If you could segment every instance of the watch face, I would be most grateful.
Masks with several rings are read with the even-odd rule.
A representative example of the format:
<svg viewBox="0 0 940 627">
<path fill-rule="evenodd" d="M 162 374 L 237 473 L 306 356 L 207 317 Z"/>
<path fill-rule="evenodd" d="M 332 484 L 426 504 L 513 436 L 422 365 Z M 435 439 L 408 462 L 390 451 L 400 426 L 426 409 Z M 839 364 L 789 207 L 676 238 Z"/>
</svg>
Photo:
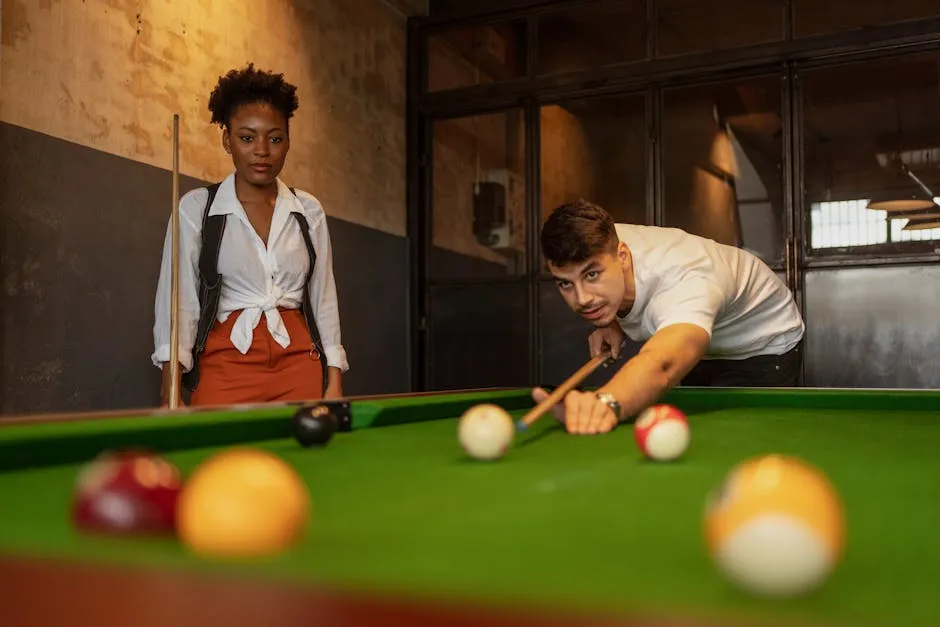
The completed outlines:
<svg viewBox="0 0 940 627">
<path fill-rule="evenodd" d="M 620 408 L 619 404 L 612 395 L 606 393 L 598 395 L 599 399 L 610 407 L 614 414 L 619 418 Z"/>
</svg>

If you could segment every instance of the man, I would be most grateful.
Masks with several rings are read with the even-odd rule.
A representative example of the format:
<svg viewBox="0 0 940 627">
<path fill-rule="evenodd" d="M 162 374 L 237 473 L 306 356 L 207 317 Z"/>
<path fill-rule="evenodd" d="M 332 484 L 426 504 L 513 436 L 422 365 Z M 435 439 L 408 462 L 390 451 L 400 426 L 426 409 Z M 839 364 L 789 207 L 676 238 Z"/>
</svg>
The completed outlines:
<svg viewBox="0 0 940 627">
<path fill-rule="evenodd" d="M 788 288 L 767 265 L 749 252 L 671 228 L 616 224 L 604 209 L 583 200 L 558 207 L 543 225 L 541 236 L 542 251 L 564 302 L 596 327 L 588 339 L 592 357 L 608 350 L 617 359 L 625 337 L 644 342 L 640 351 L 623 365 L 596 393 L 573 391 L 552 412 L 564 419 L 568 432 L 584 434 L 604 433 L 652 404 L 675 385 L 792 387 L 798 385 L 802 362 L 803 319 Z M 532 392 L 536 403 L 544 399 L 547 393 L 539 387 Z"/>
</svg>

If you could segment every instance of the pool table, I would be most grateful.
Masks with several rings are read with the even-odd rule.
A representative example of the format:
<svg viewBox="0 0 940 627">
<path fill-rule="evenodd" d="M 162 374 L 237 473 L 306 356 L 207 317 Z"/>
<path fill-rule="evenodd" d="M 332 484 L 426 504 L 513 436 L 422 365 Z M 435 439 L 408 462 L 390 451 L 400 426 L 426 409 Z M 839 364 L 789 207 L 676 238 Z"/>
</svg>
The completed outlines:
<svg viewBox="0 0 940 627">
<path fill-rule="evenodd" d="M 663 399 L 688 413 L 692 431 L 691 447 L 679 462 L 657 463 L 642 459 L 628 424 L 602 436 L 572 436 L 549 415 L 518 436 L 507 456 L 493 463 L 467 460 L 456 439 L 456 417 L 475 404 L 493 401 L 518 416 L 533 405 L 527 389 L 501 389 L 346 399 L 334 405 L 344 424 L 326 448 L 302 448 L 289 435 L 293 404 L 6 418 L 0 425 L 0 625 L 177 625 L 611 625 L 817 625 L 917 627 L 940 623 L 937 587 L 940 575 L 940 392 L 921 390 L 730 389 L 679 388 Z M 164 455 L 186 474 L 213 453 L 234 446 L 256 447 L 279 455 L 302 473 L 315 511 L 303 543 L 283 556 L 263 560 L 218 562 L 191 555 L 173 538 L 123 538 L 77 533 L 69 520 L 69 503 L 78 469 L 100 451 L 145 446 Z M 786 601 L 757 600 L 731 587 L 714 569 L 704 549 L 701 514 L 709 493 L 739 460 L 765 453 L 794 454 L 826 471 L 844 500 L 849 530 L 844 560 L 823 588 L 808 597 Z"/>
</svg>

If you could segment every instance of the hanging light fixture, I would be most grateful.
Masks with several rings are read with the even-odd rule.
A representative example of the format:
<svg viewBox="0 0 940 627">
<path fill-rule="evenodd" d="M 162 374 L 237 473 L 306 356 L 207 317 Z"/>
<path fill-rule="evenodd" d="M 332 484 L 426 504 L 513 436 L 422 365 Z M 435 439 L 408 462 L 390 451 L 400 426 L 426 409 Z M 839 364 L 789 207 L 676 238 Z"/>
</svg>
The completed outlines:
<svg viewBox="0 0 940 627">
<path fill-rule="evenodd" d="M 901 213 L 920 212 L 940 209 L 934 201 L 933 191 L 926 185 L 902 162 L 899 166 L 901 172 L 914 181 L 927 197 L 920 198 L 912 192 L 910 198 L 901 198 L 871 201 L 868 205 L 869 209 L 886 211 L 893 214 Z M 901 217 L 895 215 L 891 217 Z"/>
<path fill-rule="evenodd" d="M 911 210 L 895 211 L 891 212 L 887 215 L 887 219 L 891 220 L 902 219 L 920 220 L 927 219 L 940 219 L 940 207 L 934 201 L 928 206 L 921 209 Z"/>
<path fill-rule="evenodd" d="M 889 212 L 889 218 L 902 217 L 897 214 L 908 214 L 912 212 L 923 212 L 940 208 L 934 201 L 934 195 L 931 189 L 909 169 L 906 159 L 916 158 L 918 163 L 925 160 L 929 163 L 929 153 L 922 159 L 919 152 L 904 149 L 904 133 L 900 108 L 900 103 L 896 101 L 897 129 L 896 139 L 890 140 L 893 148 L 890 152 L 877 154 L 878 163 L 894 177 L 898 174 L 898 188 L 903 191 L 896 196 L 871 201 L 868 205 L 869 209 Z M 908 179 L 912 180 L 917 185 L 912 190 Z"/>
<path fill-rule="evenodd" d="M 906 231 L 923 230 L 927 230 L 936 228 L 940 228 L 940 217 L 935 217 L 933 218 L 928 218 L 912 219 L 904 226 L 902 230 Z"/>
<path fill-rule="evenodd" d="M 912 199 L 903 199 L 872 201 L 867 205 L 867 209 L 888 211 L 889 213 L 902 212 L 909 212 L 927 210 L 935 206 L 933 200 L 910 198 Z"/>
</svg>

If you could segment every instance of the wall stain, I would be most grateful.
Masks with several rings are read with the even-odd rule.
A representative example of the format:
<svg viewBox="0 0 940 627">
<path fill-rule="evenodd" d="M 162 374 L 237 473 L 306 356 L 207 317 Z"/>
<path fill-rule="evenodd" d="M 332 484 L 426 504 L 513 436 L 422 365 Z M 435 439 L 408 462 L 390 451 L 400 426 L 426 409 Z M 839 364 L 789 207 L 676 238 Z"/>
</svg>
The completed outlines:
<svg viewBox="0 0 940 627">
<path fill-rule="evenodd" d="M 107 0 L 106 5 L 123 15 L 128 24 L 136 28 L 137 22 L 145 4 L 145 0 Z"/>
<path fill-rule="evenodd" d="M 84 102 L 80 102 L 79 105 L 82 116 L 92 128 L 85 131 L 97 139 L 103 139 L 109 136 L 110 132 L 110 125 L 107 116 L 99 113 L 93 110 Z"/>
<path fill-rule="evenodd" d="M 135 123 L 123 125 L 122 128 L 135 138 L 135 151 L 140 154 L 150 156 L 155 156 L 154 143 L 152 137 L 141 125 L 135 122 Z"/>
<path fill-rule="evenodd" d="M 8 47 L 15 48 L 18 41 L 27 41 L 32 32 L 28 12 L 24 2 L 17 0 L 7 0 L 1 26 L 0 36 L 4 47 Z"/>
<path fill-rule="evenodd" d="M 181 114 L 181 174 L 215 181 L 231 172 L 231 161 L 220 149 L 218 128 L 210 125 L 207 99 L 219 76 L 250 61 L 266 69 L 282 72 L 298 87 L 301 100 L 284 180 L 318 196 L 329 215 L 392 234 L 405 234 L 405 27 L 397 13 L 379 0 L 306 0 L 265 5 L 264 11 L 242 3 L 231 3 L 221 12 L 218 2 L 147 0 L 5 0 L 3 25 L 4 121 L 168 170 L 171 163 L 171 117 Z"/>
<path fill-rule="evenodd" d="M 62 377 L 64 370 L 64 360 L 60 357 L 55 359 L 43 361 L 37 364 L 35 368 L 20 375 L 20 382 L 29 385 L 40 385 L 49 386 L 57 383 Z"/>
</svg>

